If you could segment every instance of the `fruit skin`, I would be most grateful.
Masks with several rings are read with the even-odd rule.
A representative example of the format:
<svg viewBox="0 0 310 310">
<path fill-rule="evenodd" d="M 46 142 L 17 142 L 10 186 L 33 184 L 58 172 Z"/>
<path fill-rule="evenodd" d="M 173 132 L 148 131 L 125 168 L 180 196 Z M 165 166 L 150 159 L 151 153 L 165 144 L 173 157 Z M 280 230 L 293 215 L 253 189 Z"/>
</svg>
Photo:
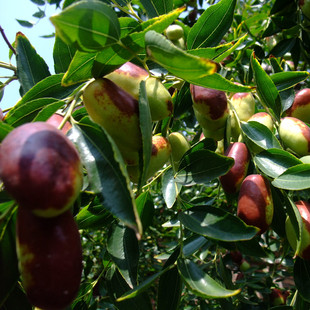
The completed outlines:
<svg viewBox="0 0 310 310">
<path fill-rule="evenodd" d="M 180 25 L 174 24 L 172 25 L 170 25 L 166 28 L 165 33 L 166 35 L 169 40 L 177 40 L 181 38 L 183 38 L 184 34 L 184 30 L 183 29 Z"/>
<path fill-rule="evenodd" d="M 281 121 L 279 127 L 278 132 L 279 130 L 279 135 L 284 145 L 289 149 L 300 156 L 310 155 L 310 128 L 302 121 L 296 118 L 292 117 L 284 117 Z"/>
<path fill-rule="evenodd" d="M 22 284 L 31 303 L 37 307 L 47 310 L 62 309 L 71 304 L 77 294 L 80 285 L 82 268 L 82 248 L 78 228 L 70 211 L 68 211 L 54 218 L 41 218 L 34 215 L 25 208 L 19 206 L 16 227 L 17 254 L 19 262 L 19 269 L 21 274 Z"/>
<path fill-rule="evenodd" d="M 164 164 L 168 162 L 171 154 L 171 146 L 168 139 L 162 136 L 152 136 L 152 150 L 147 173 L 145 178 L 148 179 L 151 177 L 164 166 Z M 140 175 L 139 165 L 135 166 L 128 166 L 127 169 L 130 178 L 133 183 L 138 183 Z"/>
<path fill-rule="evenodd" d="M 234 159 L 234 164 L 227 174 L 219 177 L 219 179 L 223 188 L 226 193 L 231 194 L 237 193 L 239 190 L 242 182 L 246 176 L 248 167 L 250 160 L 250 154 L 245 144 L 241 142 L 235 142 L 231 143 L 225 152 L 225 155 Z"/>
<path fill-rule="evenodd" d="M 222 139 L 224 136 L 225 127 L 227 118 L 229 114 L 229 111 L 227 103 L 227 98 L 225 92 L 217 90 L 207 88 L 191 84 L 190 89 L 191 94 L 193 103 L 193 108 L 198 122 L 201 126 L 203 130 L 203 133 L 206 138 L 212 138 L 218 141 Z"/>
<path fill-rule="evenodd" d="M 64 118 L 61 114 L 55 113 L 46 121 L 46 122 L 56 127 L 57 129 L 59 125 L 60 125 Z M 67 133 L 72 127 L 72 125 L 67 121 L 61 130 L 64 134 L 68 134 Z"/>
<path fill-rule="evenodd" d="M 310 203 L 305 201 L 300 200 L 296 202 L 295 203 L 295 204 L 299 211 L 302 219 L 302 227 L 303 225 L 301 236 L 301 241 L 300 250 L 298 254 L 298 256 L 306 260 L 310 260 Z M 297 247 L 297 243 L 296 241 L 297 239 L 296 234 L 289 217 L 287 217 L 285 224 L 286 235 L 289 242 L 289 243 L 295 252 Z"/>
<path fill-rule="evenodd" d="M 37 215 L 44 217 L 52 217 L 60 214 L 71 207 L 73 203 L 79 194 L 82 184 L 82 168 L 79 155 L 72 142 L 59 130 L 52 125 L 42 122 L 26 123 L 18 127 L 9 133 L 3 141 L 0 147 L 0 176 L 8 193 L 22 206 L 31 210 Z"/>
<path fill-rule="evenodd" d="M 110 80 L 105 78 L 101 78 L 90 83 L 85 89 L 83 95 L 83 99 L 85 107 L 91 119 L 96 123 L 103 127 L 113 139 L 120 151 L 125 161 L 128 165 L 137 165 L 139 162 L 139 157 L 138 152 L 142 145 L 142 141 L 139 122 L 139 105 L 138 101 Z"/>
<path fill-rule="evenodd" d="M 294 101 L 291 107 L 285 112 L 286 116 L 294 117 L 299 119 L 304 122 L 309 123 L 310 121 L 310 88 L 306 88 L 301 90 L 296 93 Z"/>
<path fill-rule="evenodd" d="M 310 19 L 310 1 L 308 0 L 299 0 L 299 5 L 303 14 L 309 19 Z"/>
<path fill-rule="evenodd" d="M 272 221 L 274 209 L 270 186 L 268 180 L 261 175 L 257 174 L 253 174 L 247 176 L 242 183 L 241 186 L 238 199 L 237 216 L 243 220 L 246 224 L 258 227 L 260 230 L 257 234 L 262 234 L 267 230 L 270 225 Z"/>
<path fill-rule="evenodd" d="M 279 289 L 275 288 L 271 291 L 269 298 L 270 296 L 270 302 L 272 306 L 274 306 L 285 305 L 286 303 L 287 295 Z"/>
<path fill-rule="evenodd" d="M 190 148 L 190 144 L 182 133 L 178 132 L 173 132 L 169 134 L 168 139 L 170 143 L 172 152 L 171 154 L 172 158 L 172 163 L 175 170 L 177 171 L 182 157 Z"/>
<path fill-rule="evenodd" d="M 134 64 L 130 62 L 127 62 L 119 68 L 104 77 L 108 79 L 115 83 L 116 85 L 124 90 L 131 95 L 134 99 L 139 100 L 139 93 L 140 85 L 141 81 L 145 80 L 146 86 L 146 91 L 151 113 L 152 121 L 158 121 L 164 119 L 172 114 L 173 108 L 172 98 L 169 92 L 161 82 L 160 80 L 154 77 L 149 75 L 147 71 Z"/>
<path fill-rule="evenodd" d="M 271 131 L 273 131 L 273 121 L 271 116 L 266 112 L 260 112 L 253 114 L 248 120 L 248 122 L 253 121 L 259 122 L 260 123 L 264 125 Z"/>
</svg>

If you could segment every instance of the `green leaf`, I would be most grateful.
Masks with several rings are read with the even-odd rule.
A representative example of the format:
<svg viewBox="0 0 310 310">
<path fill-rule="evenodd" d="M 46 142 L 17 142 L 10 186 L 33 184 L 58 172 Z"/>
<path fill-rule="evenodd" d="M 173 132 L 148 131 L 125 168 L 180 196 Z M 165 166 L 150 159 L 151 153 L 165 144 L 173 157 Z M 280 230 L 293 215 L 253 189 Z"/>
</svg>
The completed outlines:
<svg viewBox="0 0 310 310">
<path fill-rule="evenodd" d="M 30 1 L 38 5 L 45 5 L 45 1 L 43 0 L 32 0 Z"/>
<path fill-rule="evenodd" d="M 120 25 L 121 33 L 120 37 L 122 38 L 126 36 L 136 29 L 139 25 L 139 22 L 136 20 L 130 17 L 119 17 L 119 21 Z"/>
<path fill-rule="evenodd" d="M 162 191 L 165 202 L 167 206 L 167 208 L 172 208 L 179 194 L 181 189 L 181 185 L 177 183 L 174 177 L 174 172 L 172 168 L 169 168 L 168 170 L 164 172 L 162 179 Z"/>
<path fill-rule="evenodd" d="M 290 153 L 286 151 L 279 149 L 269 149 L 259 153 L 254 157 L 254 161 L 258 168 L 266 175 L 272 178 L 276 178 L 289 168 L 302 163 L 300 160 Z"/>
<path fill-rule="evenodd" d="M 32 121 L 34 122 L 43 121 L 47 121 L 51 116 L 65 105 L 65 102 L 61 101 L 56 101 L 47 105 L 40 110 Z"/>
<path fill-rule="evenodd" d="M 35 25 L 33 23 L 25 20 L 16 19 L 16 20 L 21 26 L 29 28 L 31 28 Z"/>
<path fill-rule="evenodd" d="M 142 193 L 136 198 L 136 204 L 139 216 L 141 220 L 143 228 L 143 232 L 144 231 L 153 223 L 154 209 L 154 204 L 152 198 L 152 197 L 149 191 L 146 191 Z"/>
<path fill-rule="evenodd" d="M 310 265 L 309 261 L 304 260 L 298 257 L 297 257 L 294 264 L 294 281 L 299 293 L 302 297 L 302 298 L 308 302 L 310 302 L 310 293 L 309 289 L 310 281 Z"/>
<path fill-rule="evenodd" d="M 188 35 L 187 41 L 187 45 L 189 49 L 193 49 L 201 47 L 208 47 L 215 46 L 221 41 L 223 37 L 229 29 L 232 23 L 236 4 L 236 0 L 221 0 L 219 3 L 209 6 L 199 18 L 191 29 Z"/>
<path fill-rule="evenodd" d="M 281 99 L 278 91 L 274 83 L 268 74 L 264 70 L 259 63 L 254 53 L 251 56 L 251 63 L 254 74 L 255 80 L 257 87 L 257 92 L 259 97 L 263 104 L 264 104 L 273 111 L 278 121 L 280 120 L 280 116 L 282 111 L 281 103 Z"/>
<path fill-rule="evenodd" d="M 172 10 L 173 6 L 173 0 L 155 0 L 157 1 L 151 0 L 140 0 L 147 13 L 149 17 L 154 17 L 162 15 L 168 13 Z"/>
<path fill-rule="evenodd" d="M 57 34 L 69 45 L 73 44 L 79 50 L 87 52 L 93 52 L 102 50 L 106 46 L 115 43 L 119 40 L 120 32 L 120 27 L 117 16 L 113 9 L 103 2 L 94 0 L 95 1 L 80 1 L 71 5 L 62 11 L 61 13 L 50 18 L 56 29 Z"/>
<path fill-rule="evenodd" d="M 254 237 L 257 233 L 258 229 L 252 226 L 246 225 L 242 220 L 235 216 L 221 209 L 204 205 L 206 206 L 197 206 L 189 209 L 180 213 L 179 213 L 178 217 L 181 223 L 188 229 L 198 234 L 211 239 L 229 242 L 237 241 L 248 240 Z"/>
<path fill-rule="evenodd" d="M 264 149 L 277 148 L 281 149 L 281 146 L 279 142 L 272 132 L 264 125 L 258 122 L 254 121 L 250 121 L 248 122 L 241 122 L 241 128 L 244 134 L 253 142 L 260 147 Z"/>
<path fill-rule="evenodd" d="M 141 224 L 137 212 L 134 199 L 131 191 L 130 184 L 125 165 L 119 152 L 113 141 L 103 129 L 91 122 L 88 118 L 84 118 L 78 125 L 74 125 L 70 133 L 69 137 L 76 145 L 88 174 L 91 188 L 94 193 L 100 195 L 103 199 L 103 206 L 128 226 L 134 229 L 139 236 L 142 232 Z"/>
<path fill-rule="evenodd" d="M 14 127 L 17 127 L 25 123 L 33 121 L 39 112 L 45 107 L 51 104 L 56 102 L 59 103 L 59 109 L 63 104 L 64 106 L 64 102 L 57 100 L 59 99 L 51 98 L 41 98 L 39 99 L 34 99 L 34 100 L 19 104 L 16 105 L 11 109 L 6 118 L 6 122 L 10 125 Z"/>
<path fill-rule="evenodd" d="M 24 94 L 40 81 L 49 76 L 50 74 L 48 67 L 43 58 L 39 56 L 29 41 L 23 34 L 19 32 L 16 36 L 16 53 L 17 73 L 18 79 L 21 85 L 22 91 L 22 95 Z"/>
<path fill-rule="evenodd" d="M 14 129 L 15 128 L 11 126 L 4 122 L 0 122 L 0 142 L 5 138 L 8 133 Z"/>
<path fill-rule="evenodd" d="M 200 184 L 207 183 L 212 181 L 216 178 L 227 173 L 232 166 L 235 161 L 231 158 L 227 157 L 205 149 L 202 149 L 184 156 L 184 157 L 180 164 L 179 169 L 176 175 L 176 181 L 182 184 L 187 186 L 195 184 Z"/>
<path fill-rule="evenodd" d="M 39 9 L 36 13 L 35 12 L 32 16 L 40 19 L 45 17 L 45 13 L 43 9 L 42 11 L 39 7 L 38 9 Z"/>
<path fill-rule="evenodd" d="M 271 55 L 275 57 L 281 57 L 285 55 L 287 53 L 294 47 L 296 40 L 296 38 L 290 38 L 288 39 L 284 39 L 280 41 L 273 47 L 269 53 Z"/>
<path fill-rule="evenodd" d="M 56 35 L 55 40 L 55 42 L 53 50 L 53 56 L 55 73 L 63 73 L 67 71 L 76 51 L 76 49 L 71 45 L 66 44 L 59 36 L 60 35 Z"/>
<path fill-rule="evenodd" d="M 310 188 L 310 164 L 300 164 L 295 166 L 294 166 L 287 169 L 287 170 L 272 181 L 272 185 L 278 188 L 290 190 L 302 190 Z"/>
<path fill-rule="evenodd" d="M 189 290 L 198 296 L 209 299 L 210 298 L 227 298 L 236 295 L 240 293 L 241 289 L 233 290 L 229 290 L 222 286 L 220 283 L 213 279 L 207 274 L 203 270 L 190 260 L 185 260 L 180 258 L 177 263 L 178 269 L 185 283 Z"/>
<path fill-rule="evenodd" d="M 113 261 L 116 265 L 129 286 L 132 288 L 136 285 L 137 281 L 137 276 L 139 256 L 139 247 L 137 239 L 133 230 L 129 228 L 119 224 L 114 224 L 109 232 L 107 243 L 107 249 Z"/>
<path fill-rule="evenodd" d="M 74 55 L 72 60 L 69 66 L 67 71 L 63 77 L 62 81 L 62 85 L 64 86 L 68 86 L 72 85 L 89 80 L 92 76 L 92 70 L 95 58 L 96 58 L 97 53 L 87 53 L 79 51 L 77 51 Z"/>
<path fill-rule="evenodd" d="M 209 242 L 209 240 L 203 236 L 194 234 L 195 235 L 193 235 L 185 240 L 184 243 L 182 251 L 182 252 L 185 258 L 186 257 L 193 255 L 196 252 L 200 250 L 205 245 Z"/>
<path fill-rule="evenodd" d="M 279 72 L 271 75 L 270 77 L 273 82 L 276 86 L 279 91 L 282 91 L 292 87 L 308 78 L 310 73 L 306 71 L 288 71 L 284 72 Z"/>
</svg>

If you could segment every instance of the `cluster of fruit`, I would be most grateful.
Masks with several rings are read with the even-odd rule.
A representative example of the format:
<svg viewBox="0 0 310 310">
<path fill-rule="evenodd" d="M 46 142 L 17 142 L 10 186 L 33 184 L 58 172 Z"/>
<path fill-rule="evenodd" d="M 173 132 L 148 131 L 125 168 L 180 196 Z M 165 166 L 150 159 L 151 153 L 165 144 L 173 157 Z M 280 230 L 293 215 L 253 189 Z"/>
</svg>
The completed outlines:
<svg viewBox="0 0 310 310">
<path fill-rule="evenodd" d="M 70 209 L 80 192 L 82 184 L 82 168 L 79 155 L 73 144 L 62 131 L 47 122 L 35 122 L 22 125 L 10 132 L 2 142 L 0 148 L 0 176 L 6 189 L 18 204 L 16 228 L 16 246 L 20 272 L 23 286 L 31 303 L 41 309 L 62 309 L 70 304 L 74 300 L 80 285 L 82 269 L 82 250 L 80 236 L 78 228 Z"/>
</svg>

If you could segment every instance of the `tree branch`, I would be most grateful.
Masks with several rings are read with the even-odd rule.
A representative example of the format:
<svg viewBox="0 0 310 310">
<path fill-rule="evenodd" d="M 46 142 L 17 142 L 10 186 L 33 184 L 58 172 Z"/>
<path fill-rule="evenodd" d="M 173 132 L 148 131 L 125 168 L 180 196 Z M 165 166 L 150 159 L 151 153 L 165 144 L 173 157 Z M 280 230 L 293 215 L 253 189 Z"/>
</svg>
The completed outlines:
<svg viewBox="0 0 310 310">
<path fill-rule="evenodd" d="M 8 46 L 12 51 L 16 56 L 16 51 L 9 41 L 5 34 L 4 30 L 1 26 L 0 24 L 0 32 L 4 40 Z"/>
</svg>

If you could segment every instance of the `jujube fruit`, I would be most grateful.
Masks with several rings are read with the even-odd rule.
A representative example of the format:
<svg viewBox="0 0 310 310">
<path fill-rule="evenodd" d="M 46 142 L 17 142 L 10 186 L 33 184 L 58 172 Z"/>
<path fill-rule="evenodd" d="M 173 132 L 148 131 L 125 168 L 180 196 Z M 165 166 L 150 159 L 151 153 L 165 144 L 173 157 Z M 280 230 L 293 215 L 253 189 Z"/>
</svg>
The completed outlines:
<svg viewBox="0 0 310 310">
<path fill-rule="evenodd" d="M 55 113 L 54 113 L 46 122 L 58 128 L 58 127 L 62 122 L 64 118 L 61 114 Z M 65 135 L 72 127 L 72 125 L 67 121 L 61 130 L 62 130 Z"/>
<path fill-rule="evenodd" d="M 304 122 L 309 123 L 310 121 L 310 88 L 304 88 L 296 93 L 295 98 L 291 107 L 285 112 L 286 116 L 289 116 L 297 118 Z"/>
<path fill-rule="evenodd" d="M 264 125 L 271 131 L 273 131 L 273 121 L 271 115 L 266 112 L 258 112 L 254 114 L 248 119 L 248 122 L 253 121 L 259 122 L 260 123 Z"/>
<path fill-rule="evenodd" d="M 274 209 L 270 185 L 266 178 L 259 174 L 253 174 L 247 176 L 243 181 L 241 185 L 238 199 L 237 216 L 243 220 L 246 224 L 258 227 L 260 229 L 259 234 L 264 233 L 268 228 L 272 222 Z"/>
<path fill-rule="evenodd" d="M 310 155 L 310 128 L 302 121 L 296 118 L 292 117 L 284 117 L 281 121 L 278 129 L 279 135 L 285 147 L 289 149 L 300 156 Z"/>
<path fill-rule="evenodd" d="M 175 24 L 171 24 L 173 25 L 170 25 L 166 28 L 165 33 L 168 39 L 171 40 L 177 40 L 183 37 L 184 33 L 184 32 L 183 28 L 179 25 Z"/>
<path fill-rule="evenodd" d="M 297 207 L 302 219 L 301 242 L 299 251 L 298 256 L 306 260 L 310 260 L 310 203 L 305 201 L 300 200 L 294 203 Z M 297 237 L 291 221 L 289 217 L 287 217 L 285 224 L 286 235 L 289 243 L 295 252 L 297 248 Z"/>
<path fill-rule="evenodd" d="M 303 14 L 309 19 L 310 19 L 310 1 L 308 0 L 299 0 L 299 5 Z"/>
<path fill-rule="evenodd" d="M 168 139 L 170 143 L 172 152 L 171 155 L 173 163 L 174 170 L 178 170 L 179 165 L 183 155 L 190 149 L 190 144 L 186 138 L 182 133 L 178 132 L 173 132 L 169 134 Z"/>
<path fill-rule="evenodd" d="M 17 253 L 22 283 L 29 300 L 35 306 L 47 310 L 63 309 L 72 303 L 78 292 L 81 280 L 82 264 L 82 248 L 78 228 L 70 211 L 69 210 L 59 216 L 51 218 L 41 218 L 34 215 L 25 208 L 19 207 L 18 211 L 16 231 L 17 245 Z"/>
<path fill-rule="evenodd" d="M 246 176 L 249 163 L 250 159 L 250 154 L 245 144 L 241 142 L 235 142 L 231 143 L 225 152 L 225 156 L 227 156 L 234 159 L 234 164 L 227 174 L 219 177 L 222 186 L 224 191 L 229 194 L 233 194 L 237 192 L 240 188 L 242 182 Z"/>
<path fill-rule="evenodd" d="M 139 102 L 128 93 L 107 78 L 101 78 L 90 83 L 85 89 L 83 95 L 83 101 L 86 109 L 91 119 L 96 123 L 103 127 L 113 139 L 120 151 L 127 165 L 137 165 L 139 161 L 138 153 L 142 145 L 142 141 L 139 122 Z"/>
<path fill-rule="evenodd" d="M 42 122 L 26 123 L 18 127 L 9 133 L 3 141 L 0 147 L 0 176 L 4 184 L 5 188 L 18 203 L 38 215 L 44 217 L 51 217 L 59 214 L 70 208 L 79 194 L 82 184 L 82 168 L 79 155 L 72 142 L 59 130 L 52 125 Z"/>
</svg>

